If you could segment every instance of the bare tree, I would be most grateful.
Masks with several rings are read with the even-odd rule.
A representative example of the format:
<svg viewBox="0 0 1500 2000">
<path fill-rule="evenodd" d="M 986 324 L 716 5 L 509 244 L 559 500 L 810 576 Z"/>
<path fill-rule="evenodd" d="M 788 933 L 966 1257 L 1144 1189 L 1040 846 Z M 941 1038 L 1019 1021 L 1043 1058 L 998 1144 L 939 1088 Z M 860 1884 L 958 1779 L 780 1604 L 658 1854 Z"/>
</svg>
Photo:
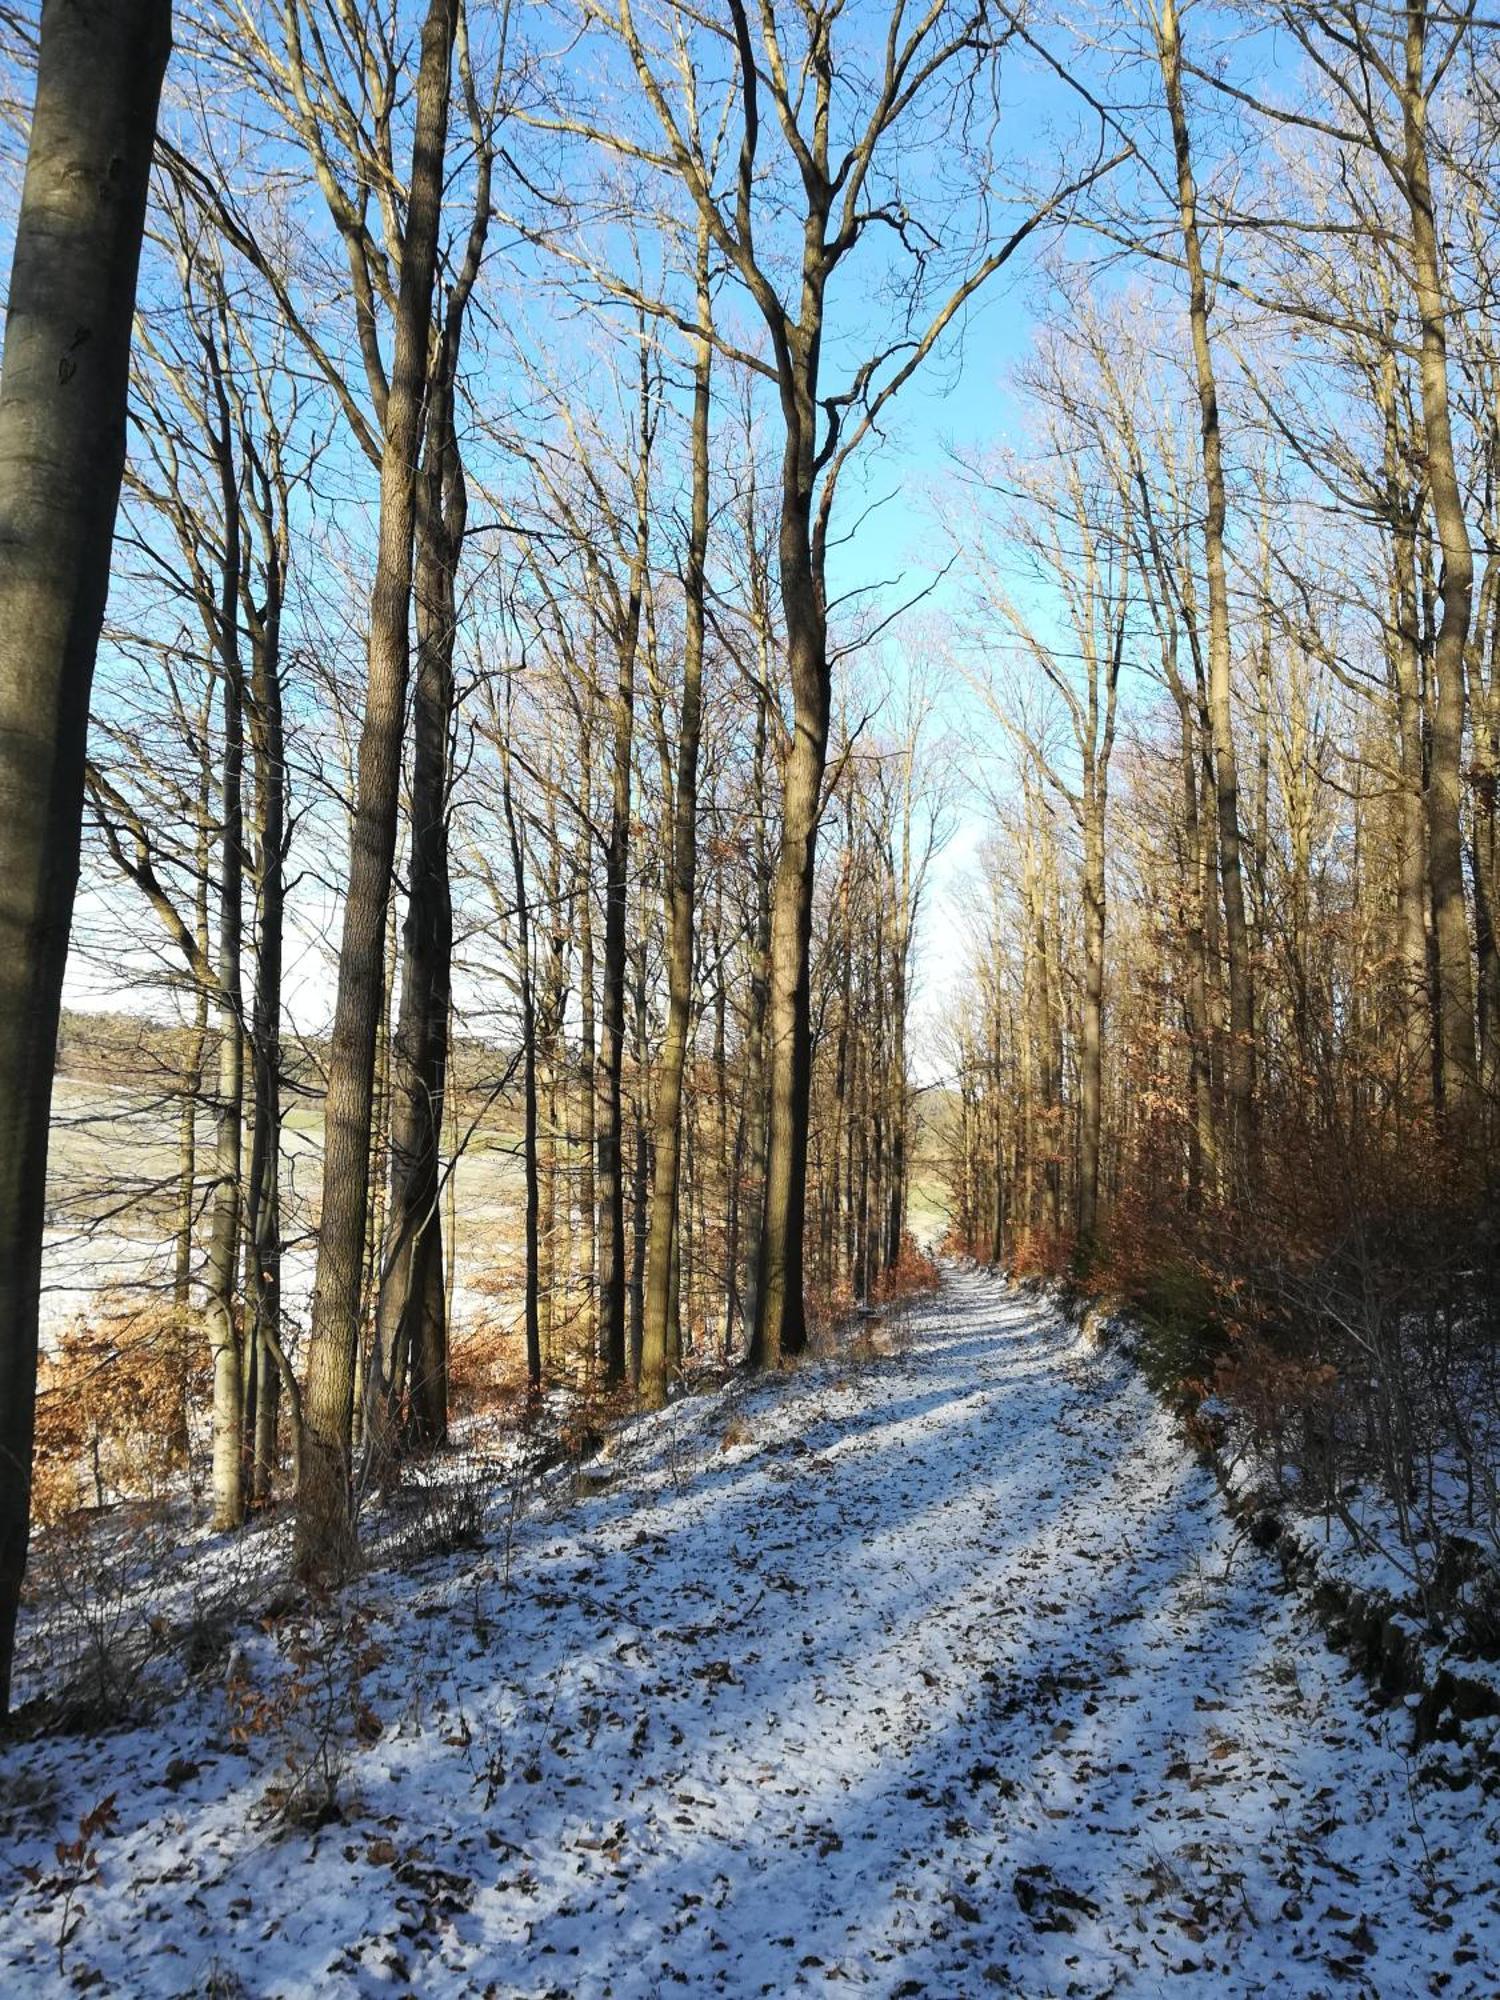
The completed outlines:
<svg viewBox="0 0 1500 2000">
<path fill-rule="evenodd" d="M 1183 58 L 1176 0 L 1164 0 L 1156 25 L 1158 59 L 1171 129 L 1183 256 L 1189 287 L 1189 320 L 1199 412 L 1202 468 L 1206 498 L 1203 539 L 1208 592 L 1208 702 L 1215 781 L 1214 798 L 1228 973 L 1229 1011 L 1228 1087 L 1231 1156 L 1237 1172 L 1243 1172 L 1251 1135 L 1254 1085 L 1254 1009 L 1249 935 L 1244 894 L 1238 767 L 1231 708 L 1232 647 L 1226 538 L 1227 502 L 1218 383 L 1210 331 L 1210 298 L 1204 258 L 1189 124 L 1183 91 Z"/>
<path fill-rule="evenodd" d="M 26 179 L 17 223 L 0 387 L 0 822 L 6 895 L 0 1010 L 0 1520 L 0 1710 L 8 1704 L 17 1602 L 26 1564 L 51 1074 L 80 843 L 89 694 L 108 587 L 111 539 L 123 465 L 130 337 L 157 107 L 170 41 L 168 0 L 47 0 L 43 13 Z"/>
<path fill-rule="evenodd" d="M 685 628 L 683 675 L 668 880 L 669 1015 L 660 1064 L 656 1111 L 654 1200 L 647 1264 L 641 1391 L 648 1408 L 664 1405 L 668 1385 L 670 1308 L 681 1184 L 682 1100 L 694 972 L 694 922 L 697 881 L 698 762 L 701 726 L 706 577 L 709 524 L 711 366 L 709 265 L 710 235 L 700 216 L 696 247 L 695 298 L 697 323 L 705 330 L 695 341 L 690 448 L 691 513 L 683 575 Z"/>
<path fill-rule="evenodd" d="M 350 1451 L 366 1234 L 376 1046 L 385 990 L 383 956 L 395 849 L 409 661 L 417 466 L 424 414 L 457 0 L 431 0 L 424 23 L 416 93 L 411 182 L 401 249 L 393 354 L 383 416 L 379 555 L 371 595 L 368 679 L 333 1036 L 325 1098 L 324 1191 L 306 1382 L 299 1490 L 298 1546 L 301 1563 L 314 1568 L 344 1568 L 351 1556 Z"/>
<path fill-rule="evenodd" d="M 669 10 L 665 51 L 651 47 L 627 1 L 586 0 L 586 17 L 618 42 L 656 128 L 650 144 L 589 118 L 558 117 L 556 126 L 601 141 L 618 155 L 664 168 L 674 177 L 754 304 L 770 344 L 769 361 L 731 350 L 772 386 L 782 425 L 778 555 L 793 718 L 783 760 L 781 839 L 772 898 L 768 1014 L 769 1129 L 753 1364 L 774 1365 L 806 1344 L 802 1266 L 812 1045 L 808 974 L 817 836 L 827 755 L 831 677 L 825 573 L 830 520 L 840 475 L 965 305 L 1039 227 L 1122 157 L 1098 158 L 1080 175 L 1068 176 L 1000 243 L 989 237 L 940 278 L 910 219 L 915 160 L 924 156 L 923 125 L 942 100 L 989 72 L 1011 30 L 986 7 L 932 0 L 912 19 L 898 6 L 877 35 L 854 37 L 838 4 L 808 6 L 795 25 L 761 5 L 755 25 L 742 0 L 731 0 L 729 23 L 698 27 L 688 9 Z M 823 369 L 830 286 L 853 252 L 878 229 L 898 247 L 907 331 L 873 350 L 831 394 Z M 720 126 L 678 109 L 699 102 L 699 53 L 729 62 L 722 93 L 738 107 L 739 149 L 730 191 L 720 197 L 704 135 Z M 793 272 L 789 287 L 779 283 L 778 248 Z M 787 225 L 779 247 L 773 219 L 779 212 Z M 978 181 L 987 167 L 978 155 L 970 163 Z"/>
</svg>

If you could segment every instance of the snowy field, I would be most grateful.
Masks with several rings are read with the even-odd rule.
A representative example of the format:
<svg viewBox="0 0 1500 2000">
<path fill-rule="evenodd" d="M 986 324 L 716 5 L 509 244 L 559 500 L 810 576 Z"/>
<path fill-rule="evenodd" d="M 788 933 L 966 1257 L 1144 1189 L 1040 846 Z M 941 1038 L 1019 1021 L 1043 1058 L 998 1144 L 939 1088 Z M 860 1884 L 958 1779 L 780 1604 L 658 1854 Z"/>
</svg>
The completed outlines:
<svg viewBox="0 0 1500 2000">
<path fill-rule="evenodd" d="M 479 1994 L 609 2000 L 680 1993 L 930 1995 L 1492 1995 L 1500 1989 L 1500 1814 L 1447 1746 L 1411 1756 L 1404 1710 L 1377 1707 L 1264 1558 L 1242 1543 L 1160 1407 L 1120 1361 L 1096 1357 L 1049 1307 L 1011 1298 L 994 1278 L 958 1271 L 876 1359 L 820 1362 L 786 1383 L 701 1397 L 629 1427 L 583 1484 L 563 1474 L 522 1513 L 497 1493 L 480 1549 L 365 1579 L 321 1635 L 249 1632 L 231 1665 L 137 1731 L 9 1747 L 0 1761 L 0 1991 L 160 1995 Z M 340 1809 L 291 1826 L 275 1802 L 322 1759 Z M 109 1793 L 119 1817 L 70 1868 L 53 1849 Z"/>
<path fill-rule="evenodd" d="M 44 1236 L 40 1330 L 44 1351 L 53 1348 L 70 1321 L 97 1312 L 102 1292 L 127 1302 L 170 1296 L 178 1161 L 177 1111 L 169 1097 L 137 1087 L 112 1086 L 93 1076 L 58 1075 L 54 1081 L 48 1180 L 48 1224 Z M 518 1141 L 502 1109 L 472 1131 L 453 1173 L 453 1199 L 458 1218 L 460 1273 L 455 1302 L 460 1313 L 482 1314 L 493 1301 L 465 1279 L 492 1271 L 500 1254 L 515 1252 L 521 1170 Z M 322 1173 L 321 1107 L 317 1099 L 294 1098 L 282 1131 L 283 1309 L 294 1329 L 305 1322 L 314 1276 L 316 1216 Z M 207 1117 L 199 1116 L 198 1147 L 212 1148 Z M 199 1215 L 194 1272 L 201 1270 L 204 1219 Z"/>
</svg>

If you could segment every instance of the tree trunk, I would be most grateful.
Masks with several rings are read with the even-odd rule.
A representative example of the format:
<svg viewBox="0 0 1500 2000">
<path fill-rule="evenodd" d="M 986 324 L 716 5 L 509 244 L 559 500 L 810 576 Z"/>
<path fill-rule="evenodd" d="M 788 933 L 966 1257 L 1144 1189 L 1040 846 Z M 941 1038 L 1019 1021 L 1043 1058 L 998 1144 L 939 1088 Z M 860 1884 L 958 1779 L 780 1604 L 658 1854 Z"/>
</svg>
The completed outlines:
<svg viewBox="0 0 1500 2000">
<path fill-rule="evenodd" d="M 709 528 L 709 428 L 712 350 L 706 336 L 695 343 L 693 403 L 691 425 L 691 515 L 683 582 L 685 617 L 684 663 L 668 895 L 668 1016 L 658 1070 L 655 1129 L 655 1180 L 648 1246 L 641 1383 L 642 1399 L 648 1408 L 661 1408 L 667 1401 L 673 1273 L 680 1268 L 679 1219 L 683 1076 L 687 1059 L 694 962 L 694 927 L 697 856 L 697 793 L 705 619 L 705 568 Z M 706 223 L 699 219 L 697 249 L 697 308 L 699 324 L 707 328 L 711 306 L 708 287 L 709 241 Z"/>
<path fill-rule="evenodd" d="M 990 1218 L 990 1262 L 997 1266 L 1003 1265 L 1005 1259 L 1008 1180 L 1006 1157 L 1006 1134 L 1001 1093 L 1000 1028 L 998 1001 L 992 1030 L 993 1044 L 991 1088 L 994 1094 L 994 1129 L 988 1148 L 992 1177 L 992 1202 Z"/>
<path fill-rule="evenodd" d="M 43 0 L 36 99 L 14 249 L 0 386 L 0 876 L 7 889 L 0 924 L 0 1587 L 0 1713 L 8 1705 L 16 1612 L 27 1555 L 50 1097 L 62 984 L 79 859 L 87 718 L 123 464 L 131 325 L 157 107 L 170 38 L 170 6 L 162 0 Z"/>
<path fill-rule="evenodd" d="M 252 1090 L 254 1127 L 247 1195 L 247 1252 L 257 1372 L 251 1499 L 258 1505 L 268 1500 L 275 1468 L 278 1396 L 283 1380 L 295 1400 L 295 1384 L 284 1367 L 280 1341 L 281 1281 L 280 1147 L 281 1135 L 281 1055 L 280 1028 L 284 933 L 286 814 L 285 744 L 280 671 L 280 571 L 272 579 L 260 628 L 253 636 L 250 729 L 254 770 L 256 899 L 255 976 L 251 1031 Z"/>
<path fill-rule="evenodd" d="M 636 659 L 648 552 L 649 380 L 643 348 L 639 412 L 640 433 L 636 499 L 636 543 L 622 625 L 614 634 L 617 670 L 613 709 L 613 762 L 610 824 L 606 856 L 604 950 L 599 1022 L 600 1060 L 604 1088 L 597 1135 L 599 1341 L 605 1377 L 611 1385 L 624 1381 L 627 1370 L 623 1141 L 623 1072 L 627 970 L 627 904 Z"/>
<path fill-rule="evenodd" d="M 185 1311 L 190 1304 L 197 1181 L 197 1116 L 208 1037 L 209 992 L 206 981 L 195 978 L 193 1023 L 188 1033 L 188 1051 L 183 1072 L 183 1097 L 179 1115 L 177 1215 L 174 1248 L 174 1303 Z M 208 916 L 210 777 L 206 722 L 203 733 L 203 770 L 198 799 L 199 833 L 196 845 L 195 927 L 194 936 L 199 954 L 206 963 L 209 953 Z"/>
<path fill-rule="evenodd" d="M 208 1332 L 212 1369 L 212 1486 L 214 1527 L 237 1527 L 243 1518 L 243 1359 L 235 1308 L 239 1262 L 245 1043 L 241 978 L 243 844 L 242 782 L 243 764 L 243 720 L 240 669 L 231 638 L 226 635 L 222 679 L 224 722 L 217 976 L 218 1074 L 215 1104 L 215 1177 L 205 1275 Z"/>
<path fill-rule="evenodd" d="M 1096 1246 L 1098 1231 L 1098 1198 L 1102 1120 L 1102 1031 L 1106 903 L 1104 834 L 1101 803 L 1090 796 L 1085 805 L 1090 823 L 1084 827 L 1083 915 L 1084 983 L 1079 1058 L 1080 1118 L 1078 1216 L 1078 1264 L 1086 1272 Z"/>
<path fill-rule="evenodd" d="M 557 787 L 549 767 L 546 783 L 547 811 L 543 905 L 548 918 L 546 961 L 536 1013 L 538 1072 L 538 1117 L 536 1139 L 539 1205 L 538 1240 L 538 1312 L 541 1353 L 545 1370 L 553 1374 L 556 1359 L 557 1211 L 560 1068 L 559 1055 L 567 993 L 567 940 L 562 899 L 561 849 L 557 832 Z"/>
<path fill-rule="evenodd" d="M 507 741 L 502 750 L 502 799 L 509 837 L 515 894 L 517 976 L 522 1010 L 524 1214 L 525 1279 L 524 1284 L 524 1322 L 528 1388 L 533 1398 L 541 1392 L 542 1356 L 538 1297 L 539 1279 L 539 1198 L 537 1148 L 537 1030 L 525 848 L 519 829 L 513 793 L 509 749 L 510 716 L 507 711 Z"/>
<path fill-rule="evenodd" d="M 581 733 L 580 755 L 583 809 L 577 875 L 579 886 L 579 952 L 580 1044 L 578 1082 L 580 1117 L 578 1183 L 580 1230 L 578 1264 L 583 1283 L 582 1334 L 588 1353 L 598 1357 L 599 1328 L 596 1291 L 597 1257 L 597 1223 L 595 1170 L 597 1137 L 597 1042 L 595 980 L 594 920 L 590 868 L 592 803 L 593 797 L 591 720 L 585 716 Z"/>
<path fill-rule="evenodd" d="M 850 901 L 851 860 L 847 849 L 853 843 L 852 802 L 846 824 L 846 854 L 837 889 L 837 923 L 842 939 L 838 984 L 838 1024 L 835 1043 L 832 1110 L 833 1126 L 830 1142 L 832 1193 L 827 1209 L 831 1275 L 837 1277 L 836 1261 L 848 1243 L 843 1194 L 848 1185 L 847 1158 L 852 1152 L 852 1120 L 847 1117 L 851 1068 L 851 1010 L 853 959 Z M 843 1276 L 850 1277 L 849 1259 L 845 1256 Z"/>
<path fill-rule="evenodd" d="M 388 1458 L 402 1425 L 413 1442 L 436 1444 L 446 1436 L 446 1330 L 440 1195 L 453 927 L 448 852 L 449 743 L 454 699 L 453 657 L 456 634 L 456 573 L 465 531 L 468 497 L 452 419 L 451 357 L 445 346 L 433 382 L 417 510 L 415 572 L 417 667 L 413 707 L 409 889 L 404 927 L 400 1001 L 391 1068 L 389 1207 L 377 1294 L 376 1327 L 366 1388 L 366 1442 Z"/>
<path fill-rule="evenodd" d="M 1402 95 L 1404 191 L 1409 205 L 1417 309 L 1421 326 L 1419 370 L 1428 489 L 1443 562 L 1440 583 L 1441 613 L 1435 647 L 1436 690 L 1427 799 L 1428 870 L 1433 912 L 1437 997 L 1439 1070 L 1444 1114 L 1459 1130 L 1470 1126 L 1478 1102 L 1472 966 L 1463 870 L 1462 808 L 1466 654 L 1472 608 L 1473 559 L 1451 428 L 1446 335 L 1447 311 L 1427 147 L 1426 0 L 1407 0 Z"/>
<path fill-rule="evenodd" d="M 1382 358 L 1377 393 L 1383 424 L 1384 511 L 1389 540 L 1391 614 L 1387 640 L 1387 671 L 1395 714 L 1399 785 L 1397 803 L 1399 835 L 1397 918 L 1400 975 L 1397 1009 L 1401 1066 L 1396 1088 L 1402 1104 L 1430 1105 L 1434 1078 L 1433 1011 L 1429 977 L 1427 927 L 1428 872 L 1424 764 L 1421 635 L 1417 581 L 1416 502 L 1405 490 L 1407 453 L 1398 423 L 1395 347 Z"/>
<path fill-rule="evenodd" d="M 887 1116 L 891 1138 L 886 1240 L 883 1264 L 892 1272 L 900 1262 L 906 1218 L 908 1166 L 908 1116 L 906 1054 L 908 960 L 911 935 L 911 756 L 908 752 L 900 872 L 888 871 L 892 910 L 892 936 L 890 981 L 890 1046 L 887 1065 L 889 1080 Z"/>
<path fill-rule="evenodd" d="M 803 1259 L 811 1063 L 810 954 L 815 857 L 830 715 L 830 677 L 823 578 L 811 527 L 814 468 L 814 401 L 822 299 L 806 296 L 803 326 L 795 341 L 794 382 L 782 386 L 787 429 L 783 460 L 778 543 L 783 614 L 794 717 L 783 766 L 781 844 L 773 883 L 768 964 L 769 1114 L 764 1214 L 756 1320 L 749 1358 L 751 1367 L 772 1368 L 806 1347 Z"/>
<path fill-rule="evenodd" d="M 212 1473 L 213 1525 L 220 1530 L 239 1526 L 244 1516 L 244 1394 L 254 1346 L 243 1347 L 235 1309 L 240 1245 L 245 1036 L 242 973 L 243 926 L 245 689 L 239 634 L 244 555 L 238 467 L 232 442 L 231 415 L 219 352 L 210 338 L 203 345 L 217 428 L 211 428 L 209 442 L 219 475 L 222 545 L 219 602 L 214 627 L 218 653 L 223 719 L 219 827 L 217 999 L 219 1057 L 215 1112 L 215 1174 L 205 1275 L 208 1332 L 212 1369 Z"/>
<path fill-rule="evenodd" d="M 1475 888 L 1480 1091 L 1491 1116 L 1500 1105 L 1500 810 L 1500 649 L 1500 558 L 1490 556 L 1480 597 L 1479 636 L 1470 678 L 1473 752 L 1472 862 Z"/>
<path fill-rule="evenodd" d="M 765 1171 L 768 1115 L 765 1068 L 765 1034 L 768 1009 L 767 972 L 770 940 L 771 872 L 765 831 L 768 817 L 767 772 L 768 702 L 763 692 L 757 702 L 751 793 L 754 816 L 754 925 L 749 946 L 749 1011 L 745 1040 L 743 1099 L 746 1109 L 747 1135 L 744 1162 L 746 1221 L 744 1323 L 748 1350 L 753 1345 L 759 1314 L 762 1239 L 765 1210 Z M 769 638 L 762 619 L 758 636 L 762 690 L 768 668 Z"/>
<path fill-rule="evenodd" d="M 307 1371 L 297 1541 L 301 1566 L 342 1572 L 354 1557 L 350 1478 L 351 1423 L 358 1355 L 376 1046 L 383 1005 L 383 949 L 395 851 L 409 657 L 416 471 L 423 419 L 457 0 L 430 0 L 422 32 L 411 178 L 382 451 L 378 556 L 371 601 L 367 684 L 333 1034 L 325 1102 L 323 1197 Z"/>
<path fill-rule="evenodd" d="M 1229 1045 L 1226 1062 L 1230 1154 L 1237 1177 L 1247 1164 L 1253 1114 L 1254 1060 L 1251 970 L 1241 858 L 1237 759 L 1232 726 L 1230 617 L 1225 542 L 1227 503 L 1215 370 L 1209 335 L 1209 314 L 1189 132 L 1182 90 L 1182 58 L 1175 0 L 1164 0 L 1158 34 L 1159 56 L 1175 152 L 1180 221 L 1189 285 L 1189 313 L 1199 408 L 1205 491 L 1204 548 L 1209 600 L 1208 690 L 1229 999 Z"/>
<path fill-rule="evenodd" d="M 600 1072 L 604 1089 L 597 1122 L 598 1298 L 600 1358 L 607 1382 L 617 1385 L 626 1374 L 626 1302 L 623 1167 L 623 1071 L 627 944 L 626 929 L 634 683 L 634 646 L 619 649 L 619 672 L 614 699 L 612 808 L 606 857 L 603 971 L 599 1014 Z"/>
<path fill-rule="evenodd" d="M 643 897 L 640 924 L 635 944 L 633 972 L 633 1017 L 635 1048 L 635 1085 L 633 1095 L 634 1138 L 630 1269 L 629 1273 L 629 1378 L 633 1384 L 639 1384 L 644 1342 L 644 1297 L 650 1186 L 652 1173 L 649 1083 L 647 930 Z"/>
</svg>

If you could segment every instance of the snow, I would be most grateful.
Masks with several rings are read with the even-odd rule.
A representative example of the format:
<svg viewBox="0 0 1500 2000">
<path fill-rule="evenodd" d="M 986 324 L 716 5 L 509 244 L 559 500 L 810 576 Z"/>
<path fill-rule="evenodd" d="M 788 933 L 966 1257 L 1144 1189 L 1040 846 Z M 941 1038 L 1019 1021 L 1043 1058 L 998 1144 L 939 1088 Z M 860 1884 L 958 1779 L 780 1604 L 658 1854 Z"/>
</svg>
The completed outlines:
<svg viewBox="0 0 1500 2000">
<path fill-rule="evenodd" d="M 407 1572 L 370 1572 L 329 1621 L 342 1816 L 286 1826 L 266 1798 L 317 1736 L 320 1667 L 294 1667 L 295 1646 L 253 1629 L 240 1640 L 241 1694 L 199 1686 L 132 1731 L 9 1746 L 0 1762 L 0 1990 L 196 1994 L 782 1995 L 1493 1994 L 1500 1965 L 1500 1810 L 1454 1745 L 1411 1755 L 1406 1711 L 1379 1707 L 1267 1559 L 1244 1543 L 1163 1409 L 1125 1362 L 1097 1355 L 1054 1308 L 959 1269 L 874 1358 L 832 1357 L 777 1383 L 699 1395 L 627 1426 L 584 1480 L 564 1471 L 523 1511 L 497 1493 L 483 1546 Z M 60 1970 L 61 1894 L 53 1845 L 111 1791 L 119 1823 L 95 1839 L 99 1878 L 77 1888 Z M 234 1742 L 254 1698 L 282 1722 Z M 282 1700 L 288 1673 L 302 1672 L 301 1706 Z"/>
<path fill-rule="evenodd" d="M 1491 1368 L 1472 1370 L 1467 1398 L 1421 1390 L 1414 1399 L 1425 1436 L 1414 1440 L 1413 1459 L 1421 1474 L 1401 1497 L 1368 1467 L 1362 1479 L 1343 1478 L 1336 1506 L 1300 1485 L 1299 1469 L 1263 1447 L 1243 1413 L 1216 1395 L 1199 1402 L 1198 1415 L 1215 1419 L 1221 1432 L 1215 1455 L 1226 1487 L 1241 1506 L 1274 1515 L 1303 1568 L 1304 1588 L 1323 1583 L 1397 1621 L 1421 1650 L 1425 1685 L 1431 1687 L 1443 1677 L 1464 1683 L 1500 1714 L 1500 1665 L 1488 1636 L 1500 1628 L 1500 1521 L 1495 1498 L 1500 1477 L 1500 1426 Z M 1131 1350 L 1135 1329 L 1123 1317 L 1106 1320 L 1103 1335 Z M 1453 1410 L 1462 1405 L 1465 1449 L 1453 1438 Z M 1352 1427 L 1364 1423 L 1357 1409 L 1344 1418 Z"/>
</svg>

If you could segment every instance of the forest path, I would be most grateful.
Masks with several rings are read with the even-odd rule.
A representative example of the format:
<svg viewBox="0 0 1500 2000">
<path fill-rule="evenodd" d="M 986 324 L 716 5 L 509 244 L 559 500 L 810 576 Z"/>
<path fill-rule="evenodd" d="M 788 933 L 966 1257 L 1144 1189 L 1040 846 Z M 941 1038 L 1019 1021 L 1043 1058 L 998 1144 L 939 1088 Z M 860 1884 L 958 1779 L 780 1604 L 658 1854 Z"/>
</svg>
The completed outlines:
<svg viewBox="0 0 1500 2000">
<path fill-rule="evenodd" d="M 814 1364 L 783 1383 L 690 1400 L 626 1429 L 605 1491 L 559 1496 L 521 1520 L 510 1548 L 452 1558 L 414 1578 L 372 1576 L 361 1589 L 387 1660 L 364 1687 L 384 1734 L 352 1759 L 344 1820 L 315 1832 L 273 1832 L 255 1821 L 273 1756 L 226 1754 L 222 1694 L 138 1734 L 29 1753 L 69 1815 L 114 1788 L 122 1811 L 68 1958 L 123 1993 L 566 1995 L 588 2000 L 669 1994 L 1028 1995 L 1494 1992 L 1500 1963 L 1493 1804 L 1420 1775 L 1403 1752 L 1404 1715 L 1377 1709 L 1262 1556 L 1242 1544 L 1158 1403 L 1121 1362 L 1093 1355 L 1055 1312 L 974 1271 L 954 1271 L 887 1358 Z M 0 1988 L 45 1990 L 56 1923 L 22 1899 L 0 1940 Z M 171 1754 L 201 1767 L 171 1792 L 159 1784 Z"/>
</svg>

